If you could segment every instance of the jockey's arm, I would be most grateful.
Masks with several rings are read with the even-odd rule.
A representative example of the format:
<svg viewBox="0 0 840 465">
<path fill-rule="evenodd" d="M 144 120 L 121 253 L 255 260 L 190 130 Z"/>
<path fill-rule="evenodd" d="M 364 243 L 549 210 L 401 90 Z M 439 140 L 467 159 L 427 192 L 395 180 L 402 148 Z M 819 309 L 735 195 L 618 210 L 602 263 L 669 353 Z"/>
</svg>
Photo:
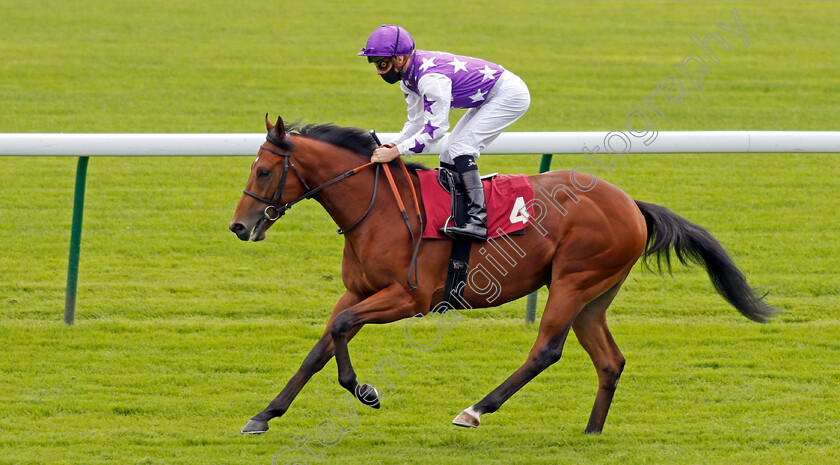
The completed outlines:
<svg viewBox="0 0 840 465">
<path fill-rule="evenodd" d="M 412 135 L 421 129 L 424 123 L 423 118 L 423 113 L 422 98 L 417 94 L 411 91 L 400 81 L 400 87 L 405 96 L 407 107 L 407 120 L 399 134 L 389 142 L 392 144 L 397 145 L 408 139 Z"/>
<path fill-rule="evenodd" d="M 418 83 L 419 93 L 409 92 L 406 88 L 409 117 L 410 128 L 408 122 L 404 130 L 412 131 L 405 134 L 401 133 L 399 142 L 394 142 L 401 155 L 410 156 L 421 153 L 428 152 L 431 146 L 442 138 L 449 128 L 449 114 L 451 102 L 452 82 L 449 78 L 441 74 L 431 73 L 422 77 Z"/>
</svg>

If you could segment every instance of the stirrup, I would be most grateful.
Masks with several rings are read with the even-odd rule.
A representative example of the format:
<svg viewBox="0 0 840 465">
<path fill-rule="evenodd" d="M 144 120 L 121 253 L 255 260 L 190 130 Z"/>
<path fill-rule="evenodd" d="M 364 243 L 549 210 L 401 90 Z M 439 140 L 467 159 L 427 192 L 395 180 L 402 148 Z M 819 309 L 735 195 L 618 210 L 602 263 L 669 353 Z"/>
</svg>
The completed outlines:
<svg viewBox="0 0 840 465">
<path fill-rule="evenodd" d="M 459 239 L 477 241 L 487 241 L 487 228 L 482 224 L 467 223 L 462 227 L 454 226 L 445 226 L 439 229 L 439 232 L 455 240 Z"/>
</svg>

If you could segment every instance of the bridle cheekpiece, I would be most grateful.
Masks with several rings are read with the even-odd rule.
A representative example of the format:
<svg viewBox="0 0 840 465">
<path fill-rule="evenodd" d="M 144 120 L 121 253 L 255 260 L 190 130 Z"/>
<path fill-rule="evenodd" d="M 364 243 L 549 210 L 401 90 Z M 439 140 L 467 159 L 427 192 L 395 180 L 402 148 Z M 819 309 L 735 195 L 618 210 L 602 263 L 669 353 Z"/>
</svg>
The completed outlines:
<svg viewBox="0 0 840 465">
<path fill-rule="evenodd" d="M 269 221 L 275 221 L 282 217 L 293 205 L 302 200 L 311 197 L 312 191 L 307 184 L 294 164 L 291 159 L 291 155 L 289 150 L 282 151 L 268 145 L 263 144 L 260 148 L 267 151 L 284 158 L 283 166 L 279 182 L 270 198 L 262 197 L 244 188 L 243 193 L 267 205 L 264 211 L 264 218 Z M 281 205 L 280 203 L 285 191 L 287 175 L 291 166 L 296 175 L 303 186 L 305 191 L 304 195 L 290 202 Z M 267 132 L 266 141 L 276 147 L 288 147 L 291 143 L 291 134 L 287 131 L 281 139 L 274 126 Z"/>
</svg>

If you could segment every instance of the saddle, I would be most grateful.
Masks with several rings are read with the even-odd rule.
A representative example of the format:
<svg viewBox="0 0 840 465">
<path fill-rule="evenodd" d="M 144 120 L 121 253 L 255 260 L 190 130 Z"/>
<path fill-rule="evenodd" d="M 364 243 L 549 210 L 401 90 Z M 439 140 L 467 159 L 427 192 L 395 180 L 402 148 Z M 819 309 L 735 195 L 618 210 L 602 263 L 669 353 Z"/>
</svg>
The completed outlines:
<svg viewBox="0 0 840 465">
<path fill-rule="evenodd" d="M 485 194 L 487 213 L 488 239 L 519 233 L 527 227 L 534 212 L 533 206 L 534 190 L 526 175 L 506 175 L 493 174 L 482 177 Z M 446 223 L 452 221 L 459 225 L 464 225 L 466 207 L 459 175 L 445 166 L 432 170 L 418 170 L 425 220 L 423 239 L 450 239 L 437 231 Z"/>
<path fill-rule="evenodd" d="M 534 191 L 525 175 L 500 175 L 494 173 L 481 177 L 484 186 L 488 212 L 488 238 L 494 238 L 506 235 L 517 235 L 524 234 L 530 218 L 533 214 L 533 208 L 528 204 L 534 197 Z M 444 225 L 453 222 L 456 226 L 463 226 L 467 220 L 467 202 L 462 184 L 453 166 L 442 163 L 438 169 L 425 173 L 419 172 L 427 219 L 423 238 L 446 238 L 437 231 Z M 443 301 L 452 308 L 464 309 L 462 297 L 466 284 L 470 254 L 473 242 L 468 240 L 453 240 L 448 269 Z M 445 206 L 448 197 L 449 209 Z"/>
</svg>

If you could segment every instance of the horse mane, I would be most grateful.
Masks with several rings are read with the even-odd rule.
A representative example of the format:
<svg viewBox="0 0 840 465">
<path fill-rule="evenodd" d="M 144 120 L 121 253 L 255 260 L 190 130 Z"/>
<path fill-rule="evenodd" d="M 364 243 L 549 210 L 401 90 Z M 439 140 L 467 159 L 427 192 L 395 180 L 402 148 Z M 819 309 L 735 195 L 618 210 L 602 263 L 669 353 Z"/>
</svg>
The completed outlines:
<svg viewBox="0 0 840 465">
<path fill-rule="evenodd" d="M 287 126 L 287 130 L 302 136 L 326 142 L 349 150 L 360 155 L 369 160 L 378 145 L 373 138 L 370 133 L 362 129 L 353 127 L 342 127 L 331 123 L 321 124 L 301 124 L 298 120 Z M 429 168 L 419 163 L 405 162 L 407 169 L 413 172 L 419 170 L 428 170 Z M 396 160 L 388 164 L 396 164 Z M 290 147 L 286 147 L 283 149 L 290 149 Z"/>
</svg>

